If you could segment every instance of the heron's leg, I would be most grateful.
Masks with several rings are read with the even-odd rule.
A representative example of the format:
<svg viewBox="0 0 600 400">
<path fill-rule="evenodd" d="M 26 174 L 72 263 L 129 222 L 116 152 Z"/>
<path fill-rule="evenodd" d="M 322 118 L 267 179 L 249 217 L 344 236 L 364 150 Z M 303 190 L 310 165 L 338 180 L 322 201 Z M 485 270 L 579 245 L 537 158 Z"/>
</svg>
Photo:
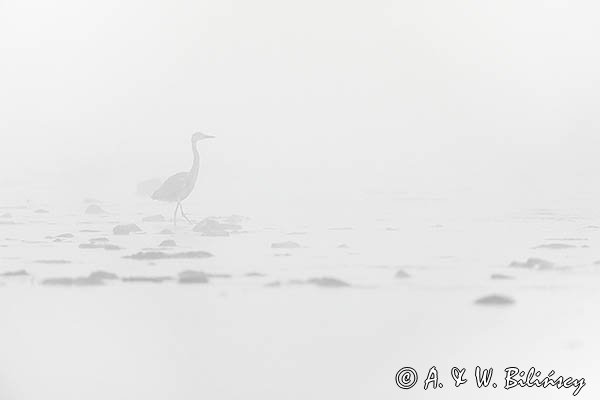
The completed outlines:
<svg viewBox="0 0 600 400">
<path fill-rule="evenodd" d="M 174 212 L 173 219 L 174 226 L 176 226 L 176 218 L 177 212 L 181 205 L 179 202 L 178 202 Z"/>
<path fill-rule="evenodd" d="M 185 214 L 183 210 L 183 208 L 181 204 L 180 203 L 180 208 L 182 216 L 191 224 L 193 225 L 195 223 L 189 219 Z"/>
</svg>

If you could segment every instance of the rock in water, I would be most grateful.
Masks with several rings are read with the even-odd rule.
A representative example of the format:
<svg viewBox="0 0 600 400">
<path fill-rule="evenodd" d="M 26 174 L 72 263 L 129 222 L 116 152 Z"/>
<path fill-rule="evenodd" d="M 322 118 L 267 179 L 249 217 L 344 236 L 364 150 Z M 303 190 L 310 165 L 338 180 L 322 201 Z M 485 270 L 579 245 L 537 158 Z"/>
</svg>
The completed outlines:
<svg viewBox="0 0 600 400">
<path fill-rule="evenodd" d="M 512 305 L 516 302 L 512 298 L 502 295 L 493 294 L 491 295 L 485 296 L 478 299 L 475 302 L 476 305 L 489 306 L 507 306 Z"/>
<path fill-rule="evenodd" d="M 529 258 L 524 262 L 513 261 L 509 266 L 515 268 L 519 268 L 539 270 L 547 270 L 555 268 L 554 263 L 540 258 Z"/>
<path fill-rule="evenodd" d="M 408 273 L 403 270 L 398 270 L 395 275 L 395 278 L 401 279 L 410 278 L 410 275 Z"/>
<path fill-rule="evenodd" d="M 8 271 L 0 274 L 0 276 L 5 277 L 12 277 L 29 276 L 29 272 L 28 274 L 27 271 L 23 270 L 18 270 L 16 271 Z"/>
<path fill-rule="evenodd" d="M 492 274 L 490 278 L 493 280 L 513 280 L 514 278 L 513 276 L 502 274 Z"/>
<path fill-rule="evenodd" d="M 99 206 L 95 204 L 92 204 L 88 206 L 85 211 L 85 214 L 97 215 L 102 214 L 106 214 L 106 211 L 104 210 Z"/>
<path fill-rule="evenodd" d="M 207 276 L 203 271 L 186 270 L 179 273 L 179 278 L 178 282 L 181 284 L 201 284 L 210 282 Z"/>
<path fill-rule="evenodd" d="M 320 278 L 312 278 L 307 280 L 307 283 L 315 285 L 321 287 L 333 288 L 350 287 L 350 284 L 339 279 L 330 277 L 322 277 Z"/>
<path fill-rule="evenodd" d="M 128 256 L 123 257 L 125 258 L 139 260 L 150 260 L 173 259 L 200 259 L 205 258 L 212 257 L 212 254 L 204 251 L 194 251 L 178 253 L 166 253 L 158 251 L 151 251 L 147 252 L 139 252 L 135 254 Z"/>
<path fill-rule="evenodd" d="M 142 196 L 150 196 L 160 187 L 162 183 L 160 179 L 156 178 L 152 178 L 141 182 L 137 184 L 136 194 Z"/>
<path fill-rule="evenodd" d="M 116 274 L 101 270 L 99 270 L 91 273 L 89 276 L 90 279 L 103 280 L 115 280 L 120 278 L 116 275 Z"/>
<path fill-rule="evenodd" d="M 238 231 L 242 229 L 241 225 L 225 222 L 226 223 L 220 222 L 213 218 L 206 218 L 195 225 L 193 230 L 196 232 L 201 232 L 205 236 L 229 236 L 230 233 Z"/>
<path fill-rule="evenodd" d="M 141 228 L 140 228 L 135 224 L 126 224 L 124 225 L 118 225 L 113 228 L 113 234 L 118 235 L 127 235 L 130 233 L 142 232 Z"/>
</svg>

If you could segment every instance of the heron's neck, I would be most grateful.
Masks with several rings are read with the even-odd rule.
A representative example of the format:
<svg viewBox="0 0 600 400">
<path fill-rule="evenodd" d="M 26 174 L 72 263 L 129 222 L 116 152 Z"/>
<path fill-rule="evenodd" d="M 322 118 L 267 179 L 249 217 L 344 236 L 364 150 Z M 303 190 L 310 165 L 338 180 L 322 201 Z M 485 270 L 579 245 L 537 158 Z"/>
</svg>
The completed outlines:
<svg viewBox="0 0 600 400">
<path fill-rule="evenodd" d="M 197 144 L 194 142 L 192 142 L 193 162 L 192 169 L 191 167 L 190 173 L 193 177 L 194 179 L 197 177 L 199 168 L 199 154 L 197 148 Z"/>
</svg>

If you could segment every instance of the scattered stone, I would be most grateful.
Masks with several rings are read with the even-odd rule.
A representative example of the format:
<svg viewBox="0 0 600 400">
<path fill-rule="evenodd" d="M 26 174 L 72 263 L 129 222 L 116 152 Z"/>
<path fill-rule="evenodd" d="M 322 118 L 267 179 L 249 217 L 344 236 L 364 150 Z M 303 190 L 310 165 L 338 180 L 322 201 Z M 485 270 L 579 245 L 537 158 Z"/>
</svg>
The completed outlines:
<svg viewBox="0 0 600 400">
<path fill-rule="evenodd" d="M 534 249 L 549 249 L 558 250 L 576 248 L 576 246 L 567 244 L 559 243 L 554 243 L 550 244 L 544 244 L 534 247 Z"/>
<path fill-rule="evenodd" d="M 406 272 L 403 270 L 398 270 L 395 275 L 395 278 L 399 279 L 403 279 L 410 278 L 410 275 Z"/>
<path fill-rule="evenodd" d="M 158 251 L 150 251 L 148 252 L 139 252 L 135 254 L 123 257 L 126 258 L 140 260 L 150 260 L 173 259 L 200 259 L 214 256 L 211 253 L 203 251 L 194 251 L 178 253 L 166 253 Z"/>
<path fill-rule="evenodd" d="M 79 248 L 84 249 L 95 249 L 114 250 L 121 250 L 122 248 L 116 245 L 112 244 L 102 243 L 93 242 L 89 243 L 84 243 L 79 245 Z"/>
<path fill-rule="evenodd" d="M 64 277 L 60 277 L 56 278 L 50 278 L 42 280 L 42 285 L 53 286 L 100 286 L 105 284 L 102 279 L 95 278 L 91 277 L 80 277 L 76 278 Z"/>
<path fill-rule="evenodd" d="M 547 270 L 552 269 L 556 266 L 552 262 L 539 258 L 528 258 L 527 261 L 523 262 L 514 261 L 510 263 L 509 267 L 520 268 L 530 269 L 543 270 Z"/>
<path fill-rule="evenodd" d="M 320 278 L 311 278 L 307 280 L 307 283 L 315 285 L 321 287 L 334 288 L 349 287 L 351 285 L 339 279 L 331 277 L 322 277 Z"/>
<path fill-rule="evenodd" d="M 493 280 L 512 280 L 516 279 L 512 276 L 503 274 L 492 274 L 490 278 Z"/>
<path fill-rule="evenodd" d="M 276 249 L 293 249 L 302 247 L 298 243 L 291 241 L 285 241 L 283 242 L 279 242 L 273 243 L 271 244 L 271 248 Z"/>
<path fill-rule="evenodd" d="M 164 240 L 158 245 L 161 247 L 176 247 L 176 242 L 173 240 Z"/>
<path fill-rule="evenodd" d="M 102 214 L 106 214 L 106 211 L 104 210 L 99 206 L 95 204 L 92 204 L 88 206 L 85 211 L 85 214 L 97 215 Z"/>
<path fill-rule="evenodd" d="M 150 216 L 147 216 L 142 219 L 143 222 L 163 222 L 165 221 L 165 217 L 162 215 L 154 215 Z"/>
<path fill-rule="evenodd" d="M 14 277 L 29 276 L 29 272 L 28 274 L 27 271 L 23 270 L 17 270 L 15 271 L 8 271 L 0 274 L 0 276 L 5 277 Z"/>
<path fill-rule="evenodd" d="M 502 295 L 493 294 L 491 295 L 485 296 L 478 299 L 475 302 L 476 305 L 489 306 L 509 306 L 514 304 L 516 302 L 512 298 Z"/>
<path fill-rule="evenodd" d="M 135 224 L 126 224 L 124 225 L 118 225 L 113 228 L 113 234 L 118 235 L 127 235 L 131 233 L 142 232 L 141 228 L 140 228 Z"/>
<path fill-rule="evenodd" d="M 125 277 L 121 279 L 124 282 L 128 282 L 135 283 L 133 282 L 152 283 L 161 283 L 172 280 L 173 278 L 169 276 L 133 276 L 129 277 Z"/>
<path fill-rule="evenodd" d="M 178 282 L 181 284 L 203 284 L 209 282 L 208 276 L 204 272 L 200 271 L 186 270 L 179 273 L 178 278 L 179 276 Z"/>
<path fill-rule="evenodd" d="M 89 276 L 90 279 L 109 280 L 116 280 L 120 278 L 115 274 L 110 272 L 99 270 L 92 272 Z"/>
<path fill-rule="evenodd" d="M 136 194 L 142 196 L 150 196 L 160 187 L 162 183 L 160 179 L 156 178 L 145 180 L 137 184 Z"/>
<path fill-rule="evenodd" d="M 52 259 L 48 259 L 50 260 L 36 260 L 35 263 L 46 264 L 60 265 L 63 264 L 69 264 L 72 262 L 68 260 Z"/>
<path fill-rule="evenodd" d="M 193 229 L 194 232 L 201 232 L 205 236 L 229 236 L 230 233 L 238 231 L 242 229 L 242 226 L 237 224 L 226 222 L 220 222 L 213 218 L 205 218 L 197 224 L 195 226 Z"/>
</svg>

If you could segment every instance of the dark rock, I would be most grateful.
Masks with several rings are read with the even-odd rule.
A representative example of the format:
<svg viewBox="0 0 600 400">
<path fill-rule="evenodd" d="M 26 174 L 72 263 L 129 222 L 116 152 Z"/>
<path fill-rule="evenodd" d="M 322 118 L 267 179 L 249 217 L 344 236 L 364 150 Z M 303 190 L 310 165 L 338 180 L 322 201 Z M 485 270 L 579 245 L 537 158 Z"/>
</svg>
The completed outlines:
<svg viewBox="0 0 600 400">
<path fill-rule="evenodd" d="M 516 302 L 512 298 L 502 295 L 493 294 L 491 295 L 485 296 L 478 299 L 475 302 L 476 305 L 489 306 L 509 306 L 514 304 Z"/>
<path fill-rule="evenodd" d="M 395 275 L 395 278 L 401 279 L 410 278 L 410 275 L 408 273 L 403 270 L 398 270 Z"/>
<path fill-rule="evenodd" d="M 209 283 L 209 278 L 203 271 L 186 270 L 179 273 L 179 277 L 178 282 L 181 284 L 200 284 Z"/>
<path fill-rule="evenodd" d="M 0 273 L 0 276 L 5 277 L 14 277 L 29 276 L 29 274 L 24 270 L 18 270 L 14 271 L 9 271 L 2 273 Z"/>
<path fill-rule="evenodd" d="M 141 228 L 140 228 L 135 224 L 126 224 L 124 225 L 118 225 L 113 228 L 113 234 L 118 235 L 127 235 L 131 233 L 142 232 Z"/>
<path fill-rule="evenodd" d="M 109 280 L 116 280 L 120 278 L 115 274 L 110 272 L 99 270 L 98 270 L 91 273 L 90 273 L 89 277 L 90 279 Z"/>
<path fill-rule="evenodd" d="M 123 257 L 126 258 L 140 260 L 150 260 L 173 259 L 200 259 L 205 258 L 212 257 L 212 254 L 204 251 L 194 251 L 178 253 L 167 253 L 156 251 L 151 251 L 147 252 L 139 252 L 135 254 L 128 256 Z"/>
<path fill-rule="evenodd" d="M 554 263 L 543 259 L 537 258 L 529 258 L 524 262 L 513 261 L 508 267 L 519 268 L 529 269 L 542 270 L 547 270 L 552 269 L 555 267 Z"/>
<path fill-rule="evenodd" d="M 226 223 L 217 221 L 216 219 L 210 218 L 205 218 L 194 226 L 193 231 L 197 232 L 201 232 L 204 236 L 229 236 L 229 233 L 238 231 L 242 229 L 241 225 L 224 222 Z"/>
<path fill-rule="evenodd" d="M 53 286 L 100 286 L 104 284 L 103 280 L 91 277 L 80 277 L 76 278 L 64 277 L 60 277 L 56 278 L 50 278 L 42 280 L 42 285 Z"/>
<path fill-rule="evenodd" d="M 128 282 L 133 283 L 137 282 L 146 283 L 161 283 L 172 280 L 173 278 L 169 276 L 133 276 L 129 277 L 125 277 L 121 279 L 124 282 Z"/>
<path fill-rule="evenodd" d="M 513 276 L 501 274 L 492 274 L 490 278 L 493 280 L 511 280 L 515 279 Z"/>
<path fill-rule="evenodd" d="M 349 287 L 349 284 L 339 279 L 331 277 L 321 277 L 319 278 L 311 278 L 307 280 L 307 283 L 315 285 L 321 287 L 334 288 Z"/>
</svg>

